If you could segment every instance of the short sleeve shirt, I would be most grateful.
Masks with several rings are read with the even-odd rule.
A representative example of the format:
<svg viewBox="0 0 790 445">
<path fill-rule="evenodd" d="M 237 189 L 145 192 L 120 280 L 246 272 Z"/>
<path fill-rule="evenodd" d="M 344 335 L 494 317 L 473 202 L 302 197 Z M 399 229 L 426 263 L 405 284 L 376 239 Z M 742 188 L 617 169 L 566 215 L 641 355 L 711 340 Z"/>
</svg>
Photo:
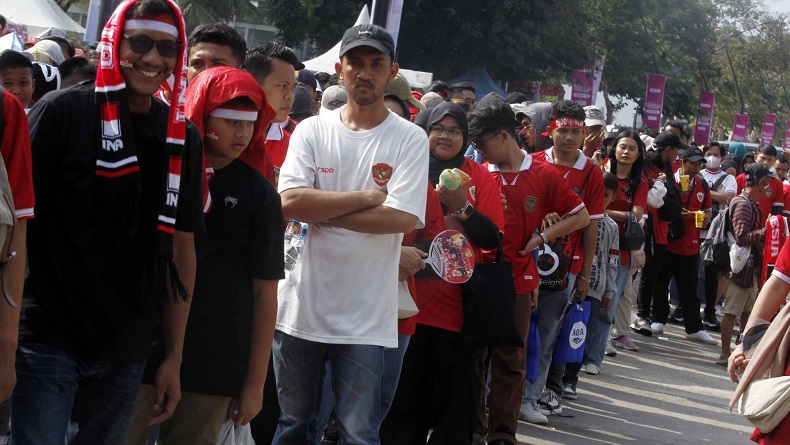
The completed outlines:
<svg viewBox="0 0 790 445">
<path fill-rule="evenodd" d="M 694 214 L 684 218 L 685 229 L 684 234 L 681 238 L 669 241 L 667 251 L 680 255 L 690 256 L 699 254 L 700 233 L 700 229 L 696 227 Z M 691 212 L 702 210 L 708 212 L 711 208 L 711 201 L 710 193 L 706 191 L 702 182 L 704 179 L 699 176 L 690 177 L 690 192 L 681 192 L 681 201 L 685 209 Z M 679 175 L 676 173 L 676 179 L 679 183 Z"/>
<path fill-rule="evenodd" d="M 769 191 L 770 195 L 762 197 L 757 200 L 757 203 L 765 219 L 772 214 L 782 215 L 784 212 L 784 203 L 785 199 L 784 194 L 784 189 L 781 181 L 776 178 L 771 178 L 769 184 Z M 746 177 L 744 172 L 736 178 L 736 179 L 739 194 L 746 186 Z"/>
<path fill-rule="evenodd" d="M 29 126 L 27 117 L 19 101 L 9 92 L 3 91 L 3 115 L 2 119 L 4 127 L 3 136 L 0 149 L 7 171 L 17 219 L 24 220 L 33 218 L 35 201 L 34 197 Z"/>
<path fill-rule="evenodd" d="M 552 154 L 552 148 L 532 154 L 533 159 L 554 165 L 576 194 L 581 197 L 589 214 L 591 223 L 596 223 L 604 217 L 604 189 L 602 172 L 596 167 L 594 163 L 579 150 L 579 156 L 576 163 L 573 167 L 567 167 L 555 163 Z M 583 238 L 584 228 L 571 233 L 569 241 L 575 248 L 570 271 L 575 274 L 580 273 L 584 260 L 584 247 Z"/>
<path fill-rule="evenodd" d="M 291 336 L 320 343 L 372 345 L 397 348 L 397 277 L 402 233 L 377 235 L 356 232 L 324 224 L 313 224 L 308 229 L 302 250 L 292 270 L 279 285 L 277 329 Z M 388 193 L 384 206 L 417 216 L 419 229 L 424 226 L 426 200 L 425 183 L 428 173 L 428 138 L 421 128 L 391 113 L 381 124 L 369 130 L 352 131 L 341 121 L 342 108 L 302 121 L 292 135 L 285 161 L 281 169 L 278 186 L 280 193 L 297 187 L 338 192 L 378 189 Z"/>
<path fill-rule="evenodd" d="M 545 216 L 550 213 L 555 212 L 564 217 L 575 214 L 586 206 L 583 202 L 556 168 L 549 164 L 535 160 L 526 155 L 519 172 L 501 172 L 494 164 L 489 164 L 489 170 L 498 183 L 507 201 L 505 232 L 502 243 L 505 256 L 512 265 L 514 282 L 517 294 L 526 294 L 537 288 L 539 284 L 538 270 L 531 255 L 522 256 L 518 252 L 524 248 L 534 232 L 539 229 Z"/>
</svg>

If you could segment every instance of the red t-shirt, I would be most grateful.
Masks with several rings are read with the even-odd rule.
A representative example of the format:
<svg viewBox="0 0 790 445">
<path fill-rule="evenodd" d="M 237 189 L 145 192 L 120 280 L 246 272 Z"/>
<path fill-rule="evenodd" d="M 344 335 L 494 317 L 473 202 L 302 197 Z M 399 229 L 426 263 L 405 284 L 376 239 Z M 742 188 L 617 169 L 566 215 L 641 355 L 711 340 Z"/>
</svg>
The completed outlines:
<svg viewBox="0 0 790 445">
<path fill-rule="evenodd" d="M 700 229 L 696 227 L 694 214 L 684 218 L 685 231 L 683 236 L 678 239 L 670 241 L 667 246 L 668 251 L 676 254 L 690 256 L 699 254 Z M 690 177 L 690 192 L 681 192 L 681 201 L 683 208 L 690 211 L 707 210 L 711 210 L 712 206 L 711 196 L 709 191 L 706 192 L 703 184 L 704 179 L 699 176 Z M 675 179 L 679 182 L 679 178 Z"/>
<path fill-rule="evenodd" d="M 32 161 L 30 135 L 30 130 L 27 117 L 21 104 L 13 95 L 6 91 L 3 95 L 3 120 L 4 130 L 0 149 L 8 174 L 8 178 L 14 202 L 15 213 L 18 220 L 27 220 L 34 218 L 34 206 L 35 202 L 32 175 Z"/>
<path fill-rule="evenodd" d="M 591 222 L 595 224 L 604 217 L 604 189 L 602 172 L 596 168 L 595 164 L 579 150 L 579 156 L 575 165 L 571 167 L 555 164 L 553 157 L 552 148 L 532 154 L 533 159 L 551 164 L 556 168 L 576 194 L 579 195 L 587 208 Z M 583 266 L 584 258 L 583 228 L 572 233 L 568 240 L 575 248 L 573 259 L 570 269 L 573 274 L 578 274 Z"/>
<path fill-rule="evenodd" d="M 614 211 L 632 211 L 634 206 L 639 206 L 646 210 L 647 195 L 649 188 L 649 182 L 643 174 L 636 189 L 630 198 L 627 192 L 629 185 L 629 178 L 622 179 L 618 178 L 618 189 L 614 201 L 608 206 L 607 210 Z M 631 257 L 630 251 L 625 250 L 621 250 L 621 265 L 629 266 Z M 618 232 L 621 236 L 625 229 L 625 223 L 615 221 L 618 226 Z"/>
<path fill-rule="evenodd" d="M 782 182 L 783 190 L 784 202 L 783 215 L 790 218 L 790 184 Z"/>
<path fill-rule="evenodd" d="M 771 178 L 769 184 L 770 196 L 763 197 L 757 200 L 758 207 L 760 208 L 763 216 L 766 220 L 770 214 L 775 214 L 781 216 L 784 212 L 784 207 L 785 199 L 782 182 L 776 178 Z M 736 178 L 737 188 L 738 186 L 737 194 L 740 194 L 746 185 L 746 177 L 744 172 Z"/>
<path fill-rule="evenodd" d="M 404 246 L 411 246 L 433 240 L 437 235 L 446 229 L 446 226 L 440 202 L 432 185 L 428 182 L 425 222 L 425 226 L 421 229 L 416 229 L 405 235 L 401 245 Z M 398 332 L 402 335 L 413 335 L 416 329 L 417 315 L 408 318 L 399 320 L 398 325 Z M 419 310 L 422 303 L 430 297 L 420 299 L 414 275 L 410 275 L 407 279 L 408 288 Z"/>
<path fill-rule="evenodd" d="M 266 151 L 272 161 L 275 178 L 274 184 L 276 185 L 280 169 L 286 157 L 292 131 L 298 122 L 289 118 L 284 123 L 272 123 L 269 128 L 265 136 L 264 144 Z"/>
<path fill-rule="evenodd" d="M 539 274 L 531 254 L 522 257 L 518 252 L 523 249 L 532 235 L 541 225 L 546 215 L 555 211 L 562 217 L 575 214 L 586 206 L 555 167 L 526 156 L 519 172 L 500 172 L 495 165 L 489 164 L 489 169 L 500 187 L 507 201 L 505 232 L 502 242 L 505 255 L 508 261 L 512 263 L 512 271 L 517 294 L 524 295 L 536 289 L 539 284 Z"/>
<path fill-rule="evenodd" d="M 457 332 L 461 331 L 463 320 L 462 290 L 460 285 L 449 283 L 440 279 L 417 279 L 417 285 L 418 307 L 420 311 L 417 315 L 417 323 Z M 468 200 L 476 210 L 488 218 L 503 232 L 505 227 L 502 204 L 498 186 L 485 167 L 467 158 L 461 168 L 470 178 L 470 186 L 467 196 Z M 475 255 L 475 264 L 489 262 L 493 257 L 492 252 L 485 252 L 472 244 Z"/>
<path fill-rule="evenodd" d="M 648 206 L 647 210 L 653 215 L 651 219 L 655 244 L 667 245 L 668 241 L 668 222 L 663 220 L 658 217 L 656 208 L 650 207 Z M 649 176 L 651 180 L 655 181 L 660 174 L 664 172 L 654 165 L 649 165 L 646 171 L 647 176 Z"/>
<path fill-rule="evenodd" d="M 750 439 L 762 445 L 784 445 L 788 444 L 788 438 L 790 438 L 790 416 L 786 416 L 771 433 L 764 434 L 756 428 Z M 786 242 L 779 255 L 772 274 L 786 283 L 790 284 L 790 242 Z M 788 354 L 788 359 L 784 376 L 790 376 L 790 354 Z"/>
</svg>

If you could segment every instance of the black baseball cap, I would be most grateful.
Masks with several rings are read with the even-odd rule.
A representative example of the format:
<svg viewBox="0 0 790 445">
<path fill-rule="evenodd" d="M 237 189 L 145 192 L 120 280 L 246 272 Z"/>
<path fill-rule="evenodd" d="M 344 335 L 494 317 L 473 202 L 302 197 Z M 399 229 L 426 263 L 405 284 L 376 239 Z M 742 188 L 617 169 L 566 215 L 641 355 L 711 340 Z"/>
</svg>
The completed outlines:
<svg viewBox="0 0 790 445">
<path fill-rule="evenodd" d="M 745 170 L 746 180 L 749 182 L 756 182 L 765 177 L 769 177 L 771 173 L 762 163 L 755 162 L 749 165 Z"/>
<path fill-rule="evenodd" d="M 365 24 L 352 27 L 345 32 L 341 42 L 340 59 L 350 50 L 362 46 L 370 46 L 383 53 L 393 57 L 394 49 L 394 43 L 390 34 L 383 28 L 377 25 L 369 24 Z"/>
<path fill-rule="evenodd" d="M 666 131 L 659 134 L 655 139 L 654 143 L 658 148 L 662 149 L 670 147 L 678 148 L 682 153 L 689 149 L 689 146 L 681 141 L 679 136 L 672 132 Z"/>
<path fill-rule="evenodd" d="M 704 155 L 702 151 L 698 147 L 694 146 L 689 146 L 688 148 L 681 152 L 681 156 L 684 161 L 696 162 L 704 159 Z"/>
</svg>

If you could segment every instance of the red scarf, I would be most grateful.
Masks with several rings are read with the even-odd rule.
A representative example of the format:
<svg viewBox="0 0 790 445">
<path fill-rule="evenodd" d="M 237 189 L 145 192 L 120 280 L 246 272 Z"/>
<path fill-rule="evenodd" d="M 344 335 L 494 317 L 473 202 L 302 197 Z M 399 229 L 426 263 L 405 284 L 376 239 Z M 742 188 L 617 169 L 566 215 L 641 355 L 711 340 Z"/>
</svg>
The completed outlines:
<svg viewBox="0 0 790 445">
<path fill-rule="evenodd" d="M 96 80 L 96 96 L 102 119 L 100 123 L 102 139 L 96 162 L 97 215 L 102 219 L 98 223 L 99 229 L 114 233 L 118 244 L 127 244 L 135 240 L 138 232 L 140 195 L 142 187 L 134 135 L 128 103 L 125 79 L 122 74 L 119 53 L 120 42 L 123 37 L 127 11 L 140 0 L 125 0 L 117 8 L 103 29 L 99 46 L 100 62 Z M 180 297 L 185 300 L 189 298 L 188 292 L 179 278 L 173 259 L 173 234 L 175 230 L 182 169 L 182 155 L 185 143 L 186 123 L 184 110 L 186 79 L 186 40 L 184 20 L 179 7 L 171 0 L 165 0 L 177 19 L 175 25 L 181 45 L 174 72 L 173 100 L 169 110 L 166 145 L 168 164 L 167 170 L 162 172 L 164 184 L 156 226 L 158 237 L 156 255 L 146 267 L 146 282 L 153 286 L 152 292 L 161 299 Z"/>
</svg>

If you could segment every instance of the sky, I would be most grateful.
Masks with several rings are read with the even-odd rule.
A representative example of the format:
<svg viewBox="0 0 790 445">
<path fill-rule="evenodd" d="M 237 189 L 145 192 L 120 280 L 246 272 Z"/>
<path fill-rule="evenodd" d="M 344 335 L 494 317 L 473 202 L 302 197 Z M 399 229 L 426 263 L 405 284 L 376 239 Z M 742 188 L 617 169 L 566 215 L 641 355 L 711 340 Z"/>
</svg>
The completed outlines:
<svg viewBox="0 0 790 445">
<path fill-rule="evenodd" d="M 785 13 L 790 13 L 790 0 L 764 0 L 766 5 L 767 9 L 772 12 Z"/>
</svg>

